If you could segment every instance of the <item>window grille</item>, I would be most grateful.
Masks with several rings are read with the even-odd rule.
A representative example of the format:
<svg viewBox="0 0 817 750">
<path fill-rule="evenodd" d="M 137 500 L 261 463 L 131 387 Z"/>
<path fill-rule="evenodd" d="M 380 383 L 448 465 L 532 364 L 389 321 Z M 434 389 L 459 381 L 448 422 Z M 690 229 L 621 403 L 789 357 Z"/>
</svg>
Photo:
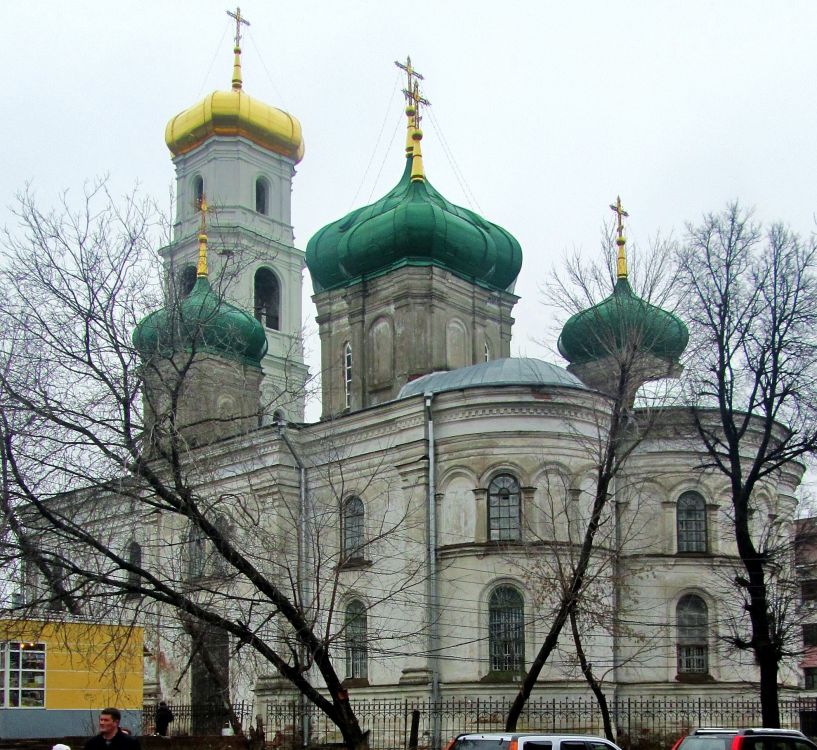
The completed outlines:
<svg viewBox="0 0 817 750">
<path fill-rule="evenodd" d="M 490 671 L 512 672 L 521 672 L 524 668 L 524 604 L 522 596 L 516 589 L 510 586 L 500 586 L 492 593 L 489 603 L 489 639 Z"/>
<path fill-rule="evenodd" d="M 362 679 L 368 676 L 367 614 L 364 604 L 358 600 L 353 600 L 348 605 L 346 609 L 345 627 L 346 635 L 346 678 Z"/>
<path fill-rule="evenodd" d="M 699 553 L 707 551 L 707 533 L 705 500 L 698 492 L 685 492 L 679 497 L 677 505 L 677 525 L 678 553 L 685 553 L 695 552 Z"/>
<path fill-rule="evenodd" d="M 520 539 L 520 493 L 519 484 L 515 477 L 509 474 L 500 474 L 493 479 L 489 486 L 488 498 L 489 504 L 488 510 L 489 518 L 489 539 L 495 541 L 514 541 Z"/>
<path fill-rule="evenodd" d="M 676 611 L 678 658 L 678 673 L 706 674 L 708 670 L 708 645 L 707 641 L 708 621 L 708 612 L 707 605 L 701 597 L 693 594 L 689 594 L 682 597 L 678 603 Z"/>
</svg>

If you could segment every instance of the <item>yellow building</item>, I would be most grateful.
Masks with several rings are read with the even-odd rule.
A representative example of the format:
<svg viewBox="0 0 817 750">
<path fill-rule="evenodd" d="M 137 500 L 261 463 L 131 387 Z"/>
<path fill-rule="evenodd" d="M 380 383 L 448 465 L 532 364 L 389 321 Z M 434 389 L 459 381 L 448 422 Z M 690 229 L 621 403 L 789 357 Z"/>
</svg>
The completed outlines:
<svg viewBox="0 0 817 750">
<path fill-rule="evenodd" d="M 0 619 L 0 651 L 3 677 L 2 708 L 0 712 L 0 738 L 91 735 L 96 732 L 98 711 L 107 706 L 117 706 L 123 713 L 122 724 L 137 733 L 141 720 L 143 677 L 143 631 L 141 627 L 73 621 L 53 622 L 42 620 Z"/>
</svg>

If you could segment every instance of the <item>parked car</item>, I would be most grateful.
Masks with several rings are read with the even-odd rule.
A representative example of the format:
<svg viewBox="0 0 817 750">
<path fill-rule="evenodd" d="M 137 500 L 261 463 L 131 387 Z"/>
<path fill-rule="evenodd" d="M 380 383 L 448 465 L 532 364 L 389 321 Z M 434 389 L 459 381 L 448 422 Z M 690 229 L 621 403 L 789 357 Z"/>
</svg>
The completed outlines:
<svg viewBox="0 0 817 750">
<path fill-rule="evenodd" d="M 475 733 L 461 734 L 448 743 L 445 750 L 621 750 L 618 746 L 603 738 L 595 736 L 574 734 L 542 734 L 529 732 L 527 733 Z"/>
<path fill-rule="evenodd" d="M 699 728 L 678 740 L 673 746 L 672 750 L 817 750 L 817 746 L 801 732 L 797 730 L 760 728 L 730 729 L 726 728 Z"/>
</svg>

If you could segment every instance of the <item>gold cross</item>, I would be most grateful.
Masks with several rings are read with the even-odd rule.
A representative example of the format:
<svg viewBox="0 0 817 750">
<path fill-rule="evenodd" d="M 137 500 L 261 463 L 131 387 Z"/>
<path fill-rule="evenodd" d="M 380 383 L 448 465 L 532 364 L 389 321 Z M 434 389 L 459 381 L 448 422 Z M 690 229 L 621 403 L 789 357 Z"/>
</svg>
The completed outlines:
<svg viewBox="0 0 817 750">
<path fill-rule="evenodd" d="M 241 16 L 240 7 L 237 6 L 235 13 L 229 10 L 226 11 L 229 16 L 235 19 L 236 23 L 235 45 L 236 49 L 240 47 L 241 25 L 242 24 L 249 26 L 250 22 Z"/>
<path fill-rule="evenodd" d="M 623 209 L 620 196 L 617 196 L 616 204 L 610 204 L 610 208 L 617 214 L 617 228 L 619 237 L 623 237 L 623 223 L 622 218 L 630 215 Z"/>
<path fill-rule="evenodd" d="M 395 65 L 406 72 L 407 76 L 407 88 L 410 92 L 413 88 L 414 78 L 421 80 L 424 79 L 422 75 L 413 68 L 410 57 L 408 55 L 405 64 L 395 61 Z"/>
</svg>

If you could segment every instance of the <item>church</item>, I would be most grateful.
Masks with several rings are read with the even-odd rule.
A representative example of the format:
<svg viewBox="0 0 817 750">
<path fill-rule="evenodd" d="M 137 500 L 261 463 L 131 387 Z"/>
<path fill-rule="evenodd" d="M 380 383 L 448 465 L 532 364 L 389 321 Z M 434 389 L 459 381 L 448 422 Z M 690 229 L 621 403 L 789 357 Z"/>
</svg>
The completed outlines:
<svg viewBox="0 0 817 750">
<path fill-rule="evenodd" d="M 168 121 L 165 137 L 177 173 L 174 241 L 162 250 L 168 284 L 168 307 L 150 314 L 134 330 L 133 341 L 144 361 L 166 358 L 198 337 L 198 354 L 179 398 L 178 422 L 201 486 L 222 526 L 330 637 L 335 663 L 352 697 L 511 697 L 542 642 L 576 559 L 589 520 L 612 407 L 610 350 L 638 328 L 641 367 L 627 406 L 639 439 L 614 479 L 592 551 L 573 636 L 567 626 L 536 684 L 537 696 L 583 696 L 589 691 L 577 657 L 576 638 L 608 694 L 623 696 L 753 696 L 758 674 L 750 656 L 729 649 L 723 639 L 741 616 L 729 586 L 738 562 L 730 525 L 728 488 L 721 476 L 703 471 L 696 433 L 675 406 L 638 406 L 637 386 L 678 376 L 688 336 L 683 320 L 639 298 L 629 284 L 622 204 L 618 204 L 618 274 L 608 298 L 568 320 L 558 341 L 564 364 L 511 356 L 515 282 L 523 265 L 523 251 L 511 231 L 451 202 L 433 187 L 422 153 L 420 76 L 406 60 L 406 148 L 393 156 L 394 187 L 381 198 L 325 225 L 301 250 L 294 245 L 291 213 L 295 167 L 305 155 L 301 125 L 294 116 L 251 97 L 245 90 L 237 32 L 231 89 L 214 92 Z M 138 524 L 132 542 L 208 597 L 229 591 L 227 606 L 243 608 L 272 641 L 288 642 L 272 615 L 243 595 L 195 529 L 168 515 L 163 522 Z M 183 648 L 164 628 L 170 618 L 146 607 L 146 640 L 153 661 L 146 668 L 146 697 L 167 697 L 181 684 L 195 702 L 210 690 L 205 669 L 184 671 Z M 220 635 L 205 642 L 212 660 L 223 668 L 232 698 L 270 701 L 295 694 L 289 682 Z M 304 422 L 304 401 L 311 382 L 302 349 L 302 289 L 304 269 L 311 275 L 320 339 L 321 418 Z M 793 470 L 764 485 L 757 522 L 793 520 L 801 475 Z M 145 375 L 145 428 L 161 446 L 166 400 L 161 366 Z M 784 686 L 795 690 L 802 679 L 793 662 L 780 671 Z"/>
</svg>

